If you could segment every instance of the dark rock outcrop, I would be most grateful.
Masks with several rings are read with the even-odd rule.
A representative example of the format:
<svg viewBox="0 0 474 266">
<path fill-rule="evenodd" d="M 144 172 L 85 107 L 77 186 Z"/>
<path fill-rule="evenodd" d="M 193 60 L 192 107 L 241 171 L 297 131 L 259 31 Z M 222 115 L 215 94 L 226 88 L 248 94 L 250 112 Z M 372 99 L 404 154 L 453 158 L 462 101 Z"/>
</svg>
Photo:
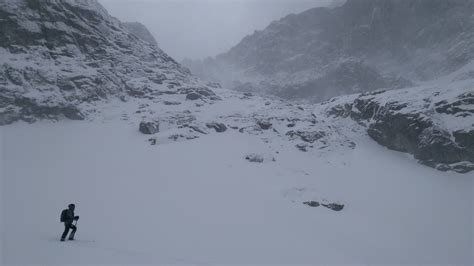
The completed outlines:
<svg viewBox="0 0 474 266">
<path fill-rule="evenodd" d="M 302 203 L 311 207 L 319 207 L 320 205 L 320 203 L 316 201 L 307 201 L 309 202 L 304 202 Z"/>
<path fill-rule="evenodd" d="M 192 72 L 205 79 L 221 82 L 227 87 L 242 91 L 257 91 L 276 95 L 287 98 L 310 99 L 321 101 L 340 95 L 383 89 L 392 89 L 410 87 L 416 82 L 434 79 L 454 72 L 469 64 L 474 58 L 474 22 L 471 17 L 474 12 L 474 2 L 470 0 L 439 1 L 435 0 L 415 0 L 411 1 L 397 0 L 347 0 L 343 6 L 335 8 L 314 8 L 298 14 L 292 14 L 272 23 L 265 29 L 247 36 L 226 53 L 200 61 L 188 61 L 184 63 Z M 459 75 L 458 79 L 469 78 L 469 75 Z"/>
<path fill-rule="evenodd" d="M 226 131 L 227 129 L 227 128 L 223 123 L 211 122 L 213 123 L 208 123 L 205 125 L 209 128 L 211 128 L 215 130 L 216 132 L 221 133 Z"/>
<path fill-rule="evenodd" d="M 197 100 L 202 98 L 203 96 L 200 94 L 193 92 L 192 92 L 186 95 L 186 97 L 187 100 Z"/>
<path fill-rule="evenodd" d="M 346 102 L 334 105 L 325 112 L 329 116 L 349 117 L 367 127 L 367 134 L 378 143 L 390 149 L 411 154 L 422 163 L 440 170 L 452 170 L 457 172 L 464 173 L 474 170 L 474 125 L 471 119 L 474 115 L 474 94 L 462 92 L 460 88 L 458 94 L 452 93 L 448 90 L 439 90 L 432 89 L 418 89 L 384 92 L 365 93 L 355 98 L 352 103 Z M 450 122 L 439 122 L 446 120 Z"/>
<path fill-rule="evenodd" d="M 343 204 L 333 203 L 321 203 L 317 201 L 308 201 L 302 203 L 311 207 L 317 207 L 321 206 L 325 207 L 334 211 L 340 211 L 344 209 L 344 205 Z"/>
<path fill-rule="evenodd" d="M 71 119 L 80 119 L 95 111 L 96 107 L 102 103 L 114 99 L 125 101 L 131 98 L 156 99 L 164 92 L 178 93 L 180 89 L 195 88 L 212 93 L 203 83 L 191 75 L 188 69 L 180 65 L 155 45 L 144 41 L 131 32 L 119 21 L 110 15 L 96 0 L 79 1 L 56 1 L 17 0 L 13 1 L 0 1 L 0 84 L 0 125 L 20 120 L 31 122 L 37 119 L 57 119 L 63 117 Z"/>
<path fill-rule="evenodd" d="M 299 137 L 302 140 L 309 143 L 313 143 L 318 140 L 326 136 L 326 133 L 322 131 L 296 131 L 292 130 L 288 132 L 287 131 L 286 136 L 288 136 L 291 138 L 295 138 Z"/>
<path fill-rule="evenodd" d="M 266 120 L 259 120 L 258 119 L 257 124 L 261 129 L 266 130 L 270 129 L 272 127 L 272 123 L 270 121 Z"/>
<path fill-rule="evenodd" d="M 139 126 L 139 131 L 144 134 L 150 135 L 155 134 L 159 132 L 159 122 L 155 121 L 149 122 L 142 121 Z"/>
</svg>

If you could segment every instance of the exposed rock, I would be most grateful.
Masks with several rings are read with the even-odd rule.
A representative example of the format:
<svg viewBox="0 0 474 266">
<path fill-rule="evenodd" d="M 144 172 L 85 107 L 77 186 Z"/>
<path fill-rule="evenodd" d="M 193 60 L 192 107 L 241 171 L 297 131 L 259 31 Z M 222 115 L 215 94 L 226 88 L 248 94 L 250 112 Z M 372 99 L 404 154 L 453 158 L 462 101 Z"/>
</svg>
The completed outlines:
<svg viewBox="0 0 474 266">
<path fill-rule="evenodd" d="M 213 123 L 208 123 L 205 125 L 209 128 L 211 128 L 215 129 L 216 132 L 221 133 L 226 131 L 227 129 L 227 128 L 223 123 L 211 122 Z"/>
<path fill-rule="evenodd" d="M 248 155 L 244 158 L 250 162 L 261 163 L 265 162 L 264 161 L 264 157 L 263 156 L 258 154 L 253 153 Z"/>
<path fill-rule="evenodd" d="M 267 120 L 259 120 L 258 119 L 257 124 L 261 129 L 266 130 L 270 129 L 272 127 L 272 123 Z"/>
<path fill-rule="evenodd" d="M 331 203 L 320 203 L 317 201 L 308 201 L 302 203 L 311 207 L 317 207 L 321 206 L 325 207 L 334 211 L 339 211 L 343 210 L 344 206 L 343 204 Z"/>
<path fill-rule="evenodd" d="M 144 134 L 150 135 L 155 134 L 159 132 L 159 122 L 155 121 L 151 121 L 147 122 L 146 121 L 142 121 L 139 126 L 139 131 Z"/>
<path fill-rule="evenodd" d="M 187 100 L 197 100 L 202 98 L 203 96 L 200 94 L 193 92 L 192 92 L 186 95 L 186 97 Z"/>
<path fill-rule="evenodd" d="M 324 207 L 325 207 L 334 211 L 339 211 L 343 210 L 344 206 L 343 204 L 332 203 L 326 204 L 322 203 L 321 205 Z"/>
<path fill-rule="evenodd" d="M 415 89 L 402 91 L 365 93 L 354 98 L 353 102 L 337 103 L 327 108 L 326 115 L 331 116 L 350 117 L 361 124 L 366 126 L 368 135 L 378 143 L 391 149 L 412 154 L 423 164 L 433 167 L 439 170 L 451 170 L 462 173 L 470 171 L 474 162 L 474 133 L 473 124 L 468 122 L 474 112 L 474 94 L 457 89 L 460 93 L 456 95 L 447 91 L 440 92 L 433 88 Z M 442 119 L 448 119 L 454 127 L 447 127 L 445 123 L 438 123 Z M 465 129 L 455 129 L 461 126 Z M 457 119 L 460 122 L 454 123 Z M 295 135 L 295 132 L 288 135 Z"/>
<path fill-rule="evenodd" d="M 298 137 L 302 140 L 309 143 L 313 143 L 318 140 L 326 136 L 326 133 L 322 131 L 296 131 L 292 130 L 288 132 L 287 131 L 286 135 L 293 139 L 296 137 Z"/>
<path fill-rule="evenodd" d="M 19 97 L 15 99 L 0 97 L 0 107 L 4 104 L 11 107 L 4 110 L 6 111 L 0 111 L 0 125 L 5 125 L 20 120 L 27 122 L 35 122 L 37 118 L 40 119 L 51 119 L 56 120 L 59 118 L 64 117 L 73 120 L 84 120 L 85 116 L 78 108 L 73 105 L 65 104 L 50 104 L 47 102 L 40 102 L 33 98 Z"/>
<path fill-rule="evenodd" d="M 191 125 L 191 126 L 188 127 L 199 133 L 206 135 L 207 133 L 207 132 L 200 128 L 201 127 Z"/>
<path fill-rule="evenodd" d="M 474 3 L 470 0 L 437 1 L 431 0 L 402 1 L 398 0 L 347 0 L 343 6 L 336 8 L 314 8 L 298 14 L 292 14 L 273 22 L 265 29 L 248 36 L 230 50 L 211 59 L 188 65 L 193 73 L 199 73 L 202 77 L 220 81 L 227 87 L 239 90 L 268 93 L 287 98 L 310 99 L 321 101 L 340 95 L 369 91 L 385 88 L 392 89 L 411 87 L 418 81 L 432 80 L 444 75 L 455 73 L 472 62 L 474 57 L 474 22 L 471 17 L 474 12 Z M 474 75 L 468 71 L 457 79 L 468 79 Z"/>
<path fill-rule="evenodd" d="M 149 144 L 153 146 L 157 144 L 157 139 L 155 138 L 151 138 L 147 140 L 151 143 Z"/>
<path fill-rule="evenodd" d="M 307 152 L 307 150 L 309 145 L 306 143 L 300 143 L 296 145 L 296 148 L 300 150 L 300 151 Z"/>
<path fill-rule="evenodd" d="M 181 103 L 182 102 L 172 101 L 164 101 L 163 103 L 166 105 L 180 105 Z"/>
<path fill-rule="evenodd" d="M 131 97 L 154 99 L 163 93 L 176 93 L 183 88 L 198 88 L 202 91 L 211 90 L 190 74 L 188 69 L 180 65 L 155 45 L 143 41 L 135 34 L 130 33 L 120 21 L 109 15 L 97 0 L 77 1 L 0 1 L 0 15 L 1 19 L 0 34 L 0 50 L 2 61 L 0 67 L 0 122 L 11 123 L 19 120 L 33 122 L 39 119 L 58 120 L 59 118 L 80 119 L 91 113 L 106 101 L 117 99 L 124 101 Z"/>
<path fill-rule="evenodd" d="M 199 136 L 186 134 L 187 135 L 181 134 L 174 134 L 168 137 L 168 139 L 175 141 L 177 141 L 181 139 L 190 140 L 199 138 Z"/>
<path fill-rule="evenodd" d="M 320 203 L 316 201 L 307 201 L 309 202 L 304 202 L 302 203 L 311 207 L 319 207 L 320 205 Z"/>
</svg>

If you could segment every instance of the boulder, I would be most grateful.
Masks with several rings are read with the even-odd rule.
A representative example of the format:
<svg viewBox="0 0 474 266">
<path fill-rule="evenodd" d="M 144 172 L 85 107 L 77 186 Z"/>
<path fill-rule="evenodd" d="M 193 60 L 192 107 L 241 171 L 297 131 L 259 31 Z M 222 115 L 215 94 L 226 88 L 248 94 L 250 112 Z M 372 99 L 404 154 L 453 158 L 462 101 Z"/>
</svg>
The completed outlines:
<svg viewBox="0 0 474 266">
<path fill-rule="evenodd" d="M 313 143 L 318 140 L 326 136 L 326 133 L 322 131 L 296 131 L 292 130 L 288 132 L 287 131 L 286 135 L 293 139 L 294 138 L 298 137 L 302 140 L 309 143 Z"/>
<path fill-rule="evenodd" d="M 221 133 L 226 131 L 227 129 L 227 128 L 223 123 L 211 122 L 213 123 L 208 123 L 205 125 L 209 128 L 215 129 L 216 132 Z"/>
<path fill-rule="evenodd" d="M 320 203 L 316 201 L 307 201 L 309 202 L 304 202 L 302 203 L 311 207 L 319 207 L 320 205 Z"/>
<path fill-rule="evenodd" d="M 263 156 L 258 154 L 253 153 L 248 155 L 244 158 L 250 162 L 261 163 L 265 162 L 264 161 L 264 160 Z"/>
<path fill-rule="evenodd" d="M 193 92 L 192 92 L 186 95 L 186 97 L 187 100 L 197 100 L 202 98 L 203 96 L 200 94 Z"/>
<path fill-rule="evenodd" d="M 261 129 L 266 130 L 270 129 L 272 127 L 272 123 L 267 120 L 259 120 L 258 119 L 257 124 Z"/>
<path fill-rule="evenodd" d="M 144 134 L 150 135 L 155 134 L 159 132 L 159 122 L 155 121 L 151 121 L 147 122 L 146 121 L 142 121 L 139 126 L 139 131 Z"/>
<path fill-rule="evenodd" d="M 339 211 L 343 210 L 344 206 L 343 204 L 331 203 L 327 204 L 321 204 L 322 206 L 332 210 L 335 211 Z"/>
</svg>

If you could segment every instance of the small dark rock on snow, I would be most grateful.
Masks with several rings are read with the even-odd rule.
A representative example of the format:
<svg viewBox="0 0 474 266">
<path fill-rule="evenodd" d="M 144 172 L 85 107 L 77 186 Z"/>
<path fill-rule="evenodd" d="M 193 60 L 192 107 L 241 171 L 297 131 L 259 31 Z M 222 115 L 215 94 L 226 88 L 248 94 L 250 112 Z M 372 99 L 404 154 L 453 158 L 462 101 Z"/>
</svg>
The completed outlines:
<svg viewBox="0 0 474 266">
<path fill-rule="evenodd" d="M 264 162 L 264 160 L 263 156 L 262 156 L 258 154 L 250 154 L 248 155 L 247 155 L 245 159 L 249 161 L 249 162 L 262 163 Z"/>
<path fill-rule="evenodd" d="M 320 203 L 316 201 L 307 201 L 309 202 L 304 202 L 302 203 L 311 207 L 319 207 L 320 205 Z"/>
<path fill-rule="evenodd" d="M 296 145 L 296 148 L 301 151 L 306 152 L 307 152 L 308 146 L 310 146 L 306 143 L 300 143 Z"/>
<path fill-rule="evenodd" d="M 194 92 L 192 92 L 188 94 L 187 93 L 186 98 L 188 100 L 197 100 L 203 97 L 202 95 Z"/>
<path fill-rule="evenodd" d="M 328 203 L 330 204 L 320 204 L 323 206 L 334 211 L 341 211 L 344 207 L 344 205 L 342 204 L 332 203 Z"/>
<path fill-rule="evenodd" d="M 155 121 L 149 122 L 142 121 L 140 124 L 139 129 L 140 132 L 144 134 L 151 135 L 159 132 L 159 122 Z"/>
<path fill-rule="evenodd" d="M 270 121 L 264 120 L 260 120 L 256 122 L 258 123 L 257 124 L 261 129 L 266 130 L 270 129 L 272 127 L 272 123 L 268 122 Z"/>
<path fill-rule="evenodd" d="M 209 128 L 211 128 L 215 129 L 216 132 L 221 133 L 226 131 L 227 129 L 227 128 L 224 124 L 220 123 L 212 122 L 213 123 L 208 123 L 205 125 Z"/>
<path fill-rule="evenodd" d="M 168 101 L 167 101 L 162 102 L 166 105 L 180 105 L 181 103 L 182 102 Z"/>
</svg>

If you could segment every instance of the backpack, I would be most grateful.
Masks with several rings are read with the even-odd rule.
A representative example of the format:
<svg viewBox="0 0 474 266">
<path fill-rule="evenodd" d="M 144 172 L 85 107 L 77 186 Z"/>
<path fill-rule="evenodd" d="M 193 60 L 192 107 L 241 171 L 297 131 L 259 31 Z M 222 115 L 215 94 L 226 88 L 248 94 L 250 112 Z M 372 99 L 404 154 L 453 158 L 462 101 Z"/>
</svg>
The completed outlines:
<svg viewBox="0 0 474 266">
<path fill-rule="evenodd" d="M 67 215 L 67 211 L 69 210 L 65 209 L 61 212 L 60 221 L 60 222 L 64 222 L 68 219 Z"/>
</svg>

